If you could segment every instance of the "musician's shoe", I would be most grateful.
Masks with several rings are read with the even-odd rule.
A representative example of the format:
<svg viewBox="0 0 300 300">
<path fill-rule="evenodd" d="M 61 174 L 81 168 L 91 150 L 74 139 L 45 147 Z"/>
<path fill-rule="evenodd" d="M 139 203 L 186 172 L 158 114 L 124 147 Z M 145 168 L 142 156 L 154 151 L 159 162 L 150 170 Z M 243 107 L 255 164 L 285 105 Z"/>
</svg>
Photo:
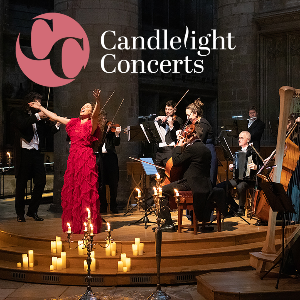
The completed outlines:
<svg viewBox="0 0 300 300">
<path fill-rule="evenodd" d="M 23 216 L 19 216 L 18 214 L 17 218 L 17 222 L 26 222 L 24 215 Z"/>
<path fill-rule="evenodd" d="M 175 224 L 166 224 L 165 226 L 165 224 L 161 226 L 161 230 L 164 232 L 175 232 L 176 230 L 175 226 L 173 225 Z"/>
<path fill-rule="evenodd" d="M 36 221 L 44 221 L 44 219 L 38 216 L 37 213 L 28 213 L 27 211 L 27 216 L 31 217 Z"/>
<path fill-rule="evenodd" d="M 263 221 L 261 220 L 257 220 L 257 222 L 253 225 L 258 226 L 268 226 L 268 222 Z"/>
</svg>

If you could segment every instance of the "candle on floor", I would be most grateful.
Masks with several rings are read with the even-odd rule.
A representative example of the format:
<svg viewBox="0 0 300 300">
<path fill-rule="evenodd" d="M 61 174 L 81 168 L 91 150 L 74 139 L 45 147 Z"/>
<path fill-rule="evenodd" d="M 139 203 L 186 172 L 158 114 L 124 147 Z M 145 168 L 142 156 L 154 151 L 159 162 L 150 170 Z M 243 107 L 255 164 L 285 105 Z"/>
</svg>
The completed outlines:
<svg viewBox="0 0 300 300">
<path fill-rule="evenodd" d="M 123 267 L 123 272 L 127 273 L 125 272 L 127 272 L 127 267 Z"/>
<path fill-rule="evenodd" d="M 28 258 L 27 254 L 22 254 L 22 256 L 23 268 L 28 268 Z"/>
<path fill-rule="evenodd" d="M 62 270 L 62 258 L 57 258 L 57 270 Z"/>
<path fill-rule="evenodd" d="M 82 240 L 79 240 L 78 243 L 78 255 L 83 255 L 84 253 L 83 249 L 84 245 Z"/>
<path fill-rule="evenodd" d="M 56 242 L 59 241 L 61 241 L 61 237 L 57 236 L 56 237 Z"/>
<path fill-rule="evenodd" d="M 67 223 L 68 229 L 67 233 L 71 233 L 71 228 L 70 223 Z"/>
<path fill-rule="evenodd" d="M 143 255 L 144 249 L 144 243 L 140 243 L 138 249 L 139 255 Z"/>
<path fill-rule="evenodd" d="M 91 251 L 91 258 L 95 258 L 95 251 Z"/>
<path fill-rule="evenodd" d="M 91 271 L 96 271 L 96 260 L 97 259 L 93 258 L 91 260 Z"/>
<path fill-rule="evenodd" d="M 66 267 L 66 252 L 61 252 L 62 266 L 63 269 L 67 268 Z"/>
<path fill-rule="evenodd" d="M 84 271 L 87 271 L 88 267 L 87 262 L 87 260 L 84 260 Z"/>
<path fill-rule="evenodd" d="M 34 261 L 33 254 L 33 250 L 29 250 L 28 253 L 28 255 L 29 267 L 32 262 L 33 265 Z"/>
<path fill-rule="evenodd" d="M 50 271 L 53 271 L 54 270 L 54 266 L 52 265 L 50 265 Z"/>
<path fill-rule="evenodd" d="M 121 261 L 122 261 L 124 266 L 126 266 L 126 253 L 121 253 Z"/>
<path fill-rule="evenodd" d="M 33 268 L 34 264 L 33 266 L 33 263 L 29 263 L 29 268 Z"/>
<path fill-rule="evenodd" d="M 140 238 L 135 238 L 135 244 L 138 246 L 140 243 Z"/>
<path fill-rule="evenodd" d="M 110 256 L 111 246 L 110 244 L 106 244 L 106 250 L 105 248 L 106 254 L 106 256 Z"/>
<path fill-rule="evenodd" d="M 123 262 L 122 261 L 118 261 L 118 271 L 121 272 L 123 271 Z"/>
<path fill-rule="evenodd" d="M 133 256 L 137 256 L 138 254 L 138 245 L 134 244 L 132 244 L 132 246 Z"/>
<path fill-rule="evenodd" d="M 57 241 L 56 244 L 57 253 L 60 254 L 62 251 L 62 241 Z"/>
<path fill-rule="evenodd" d="M 113 255 L 113 252 L 116 253 L 116 244 L 117 243 L 113 242 L 111 244 L 111 255 L 114 256 L 116 255 Z"/>
<path fill-rule="evenodd" d="M 22 265 L 21 262 L 18 262 L 17 264 L 17 268 L 21 268 Z"/>
<path fill-rule="evenodd" d="M 57 268 L 57 257 L 52 257 L 52 264 L 55 271 Z"/>
<path fill-rule="evenodd" d="M 56 241 L 51 241 L 51 253 L 57 253 L 56 252 Z M 55 249 L 55 252 L 54 251 Z"/>
<path fill-rule="evenodd" d="M 126 263 L 127 271 L 130 271 L 131 267 L 131 258 L 126 258 Z"/>
</svg>

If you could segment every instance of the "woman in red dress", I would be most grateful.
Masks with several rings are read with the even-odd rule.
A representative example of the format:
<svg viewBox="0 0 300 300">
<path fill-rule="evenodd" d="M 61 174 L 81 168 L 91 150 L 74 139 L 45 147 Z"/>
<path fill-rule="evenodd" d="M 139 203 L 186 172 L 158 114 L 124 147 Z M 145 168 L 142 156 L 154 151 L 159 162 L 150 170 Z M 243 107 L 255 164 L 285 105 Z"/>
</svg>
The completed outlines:
<svg viewBox="0 0 300 300">
<path fill-rule="evenodd" d="M 43 107 L 40 103 L 36 102 L 29 103 L 30 106 L 40 110 L 50 118 L 61 123 L 66 125 L 66 130 L 71 140 L 71 145 L 67 165 L 67 169 L 64 176 L 64 185 L 61 194 L 61 204 L 63 209 L 62 220 L 62 227 L 64 232 L 68 230 L 67 223 L 71 223 L 72 231 L 77 234 L 84 232 L 84 224 L 88 215 L 87 208 L 90 210 L 94 233 L 98 233 L 101 229 L 100 202 L 98 192 L 98 173 L 95 156 L 92 147 L 92 143 L 100 138 L 100 129 L 98 123 L 98 117 L 100 110 L 100 90 L 97 89 L 92 92 L 97 102 L 93 110 L 92 103 L 87 103 L 80 109 L 80 118 L 73 118 L 69 119 L 60 117 Z"/>
</svg>

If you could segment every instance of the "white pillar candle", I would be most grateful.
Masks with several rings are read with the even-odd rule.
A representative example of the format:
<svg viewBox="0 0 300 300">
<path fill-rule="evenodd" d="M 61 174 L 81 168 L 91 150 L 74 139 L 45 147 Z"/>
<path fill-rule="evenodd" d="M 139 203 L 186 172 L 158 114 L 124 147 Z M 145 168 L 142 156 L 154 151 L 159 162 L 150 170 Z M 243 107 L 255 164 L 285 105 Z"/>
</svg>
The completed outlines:
<svg viewBox="0 0 300 300">
<path fill-rule="evenodd" d="M 62 258 L 57 258 L 57 270 L 62 270 Z"/>
<path fill-rule="evenodd" d="M 27 270 L 28 266 L 28 258 L 27 254 L 23 254 L 22 256 L 23 260 L 23 268 L 26 268 Z"/>
<path fill-rule="evenodd" d="M 106 254 L 106 256 L 110 256 L 111 247 L 110 244 L 106 244 L 106 250 L 105 248 Z"/>
<path fill-rule="evenodd" d="M 55 271 L 57 268 L 57 257 L 52 257 L 52 264 Z"/>
<path fill-rule="evenodd" d="M 144 243 L 140 243 L 138 249 L 139 255 L 143 255 L 144 249 Z"/>
<path fill-rule="evenodd" d="M 71 233 L 71 228 L 70 223 L 67 223 L 68 229 L 67 233 Z"/>
<path fill-rule="evenodd" d="M 53 271 L 54 270 L 54 266 L 52 265 L 50 265 L 50 271 Z"/>
<path fill-rule="evenodd" d="M 93 226 L 94 225 L 90 224 L 90 234 L 92 237 L 93 233 Z"/>
<path fill-rule="evenodd" d="M 140 238 L 135 238 L 135 244 L 138 246 L 140 243 Z"/>
<path fill-rule="evenodd" d="M 34 263 L 33 250 L 29 250 L 28 253 L 28 255 L 29 267 L 31 263 L 33 264 Z"/>
<path fill-rule="evenodd" d="M 110 224 L 111 223 L 107 222 L 107 231 L 110 231 Z"/>
<path fill-rule="evenodd" d="M 87 271 L 88 265 L 87 264 L 87 260 L 84 260 L 84 271 Z"/>
<path fill-rule="evenodd" d="M 17 268 L 21 268 L 22 265 L 21 262 L 18 262 L 17 264 Z"/>
<path fill-rule="evenodd" d="M 91 260 L 91 271 L 96 271 L 96 260 L 97 259 L 93 258 Z"/>
<path fill-rule="evenodd" d="M 123 272 L 127 273 L 125 272 L 127 272 L 127 267 L 123 267 Z"/>
<path fill-rule="evenodd" d="M 78 255 L 83 255 L 84 254 L 83 249 L 83 247 L 84 245 L 82 240 L 79 240 L 78 243 Z"/>
<path fill-rule="evenodd" d="M 33 268 L 33 263 L 29 263 L 29 268 Z"/>
<path fill-rule="evenodd" d="M 59 241 L 61 241 L 61 237 L 57 236 L 56 237 L 56 242 Z"/>
<path fill-rule="evenodd" d="M 62 251 L 62 241 L 56 241 L 56 246 L 57 252 L 59 255 Z"/>
<path fill-rule="evenodd" d="M 27 258 L 27 254 L 22 254 L 22 261 L 26 256 Z"/>
<path fill-rule="evenodd" d="M 123 263 L 125 267 L 126 265 L 126 253 L 121 253 L 121 260 Z"/>
<path fill-rule="evenodd" d="M 130 271 L 131 267 L 131 258 L 126 258 L 126 263 L 127 271 Z"/>
<path fill-rule="evenodd" d="M 122 261 L 118 261 L 118 271 L 121 272 L 123 271 L 123 262 Z"/>
<path fill-rule="evenodd" d="M 134 244 L 132 244 L 132 246 L 133 256 L 137 256 L 138 254 L 138 245 Z"/>
<path fill-rule="evenodd" d="M 116 244 L 117 243 L 113 242 L 111 244 L 111 255 L 112 253 L 112 252 L 116 252 Z M 114 256 L 113 254 L 112 256 Z"/>
<path fill-rule="evenodd" d="M 116 256 L 116 251 L 111 251 L 111 256 Z"/>
<path fill-rule="evenodd" d="M 56 252 L 56 241 L 51 241 L 51 253 L 57 253 Z M 54 251 L 55 248 L 55 252 Z"/>
<path fill-rule="evenodd" d="M 95 258 L 95 251 L 91 251 L 91 258 Z"/>
<path fill-rule="evenodd" d="M 66 252 L 61 252 L 62 266 L 63 269 L 67 268 L 66 267 Z"/>
</svg>

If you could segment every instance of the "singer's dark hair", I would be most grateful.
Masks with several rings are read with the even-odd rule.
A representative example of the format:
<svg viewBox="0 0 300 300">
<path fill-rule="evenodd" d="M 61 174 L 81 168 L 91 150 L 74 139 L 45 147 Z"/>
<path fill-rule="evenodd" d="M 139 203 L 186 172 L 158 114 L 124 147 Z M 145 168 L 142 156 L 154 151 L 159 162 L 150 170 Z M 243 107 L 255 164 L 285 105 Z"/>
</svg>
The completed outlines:
<svg viewBox="0 0 300 300">
<path fill-rule="evenodd" d="M 249 111 L 252 110 L 256 111 L 257 114 L 258 111 L 256 107 L 257 106 L 251 106 L 249 109 Z"/>
<path fill-rule="evenodd" d="M 174 108 L 176 105 L 176 103 L 172 100 L 170 100 L 166 102 L 166 106 L 170 106 Z"/>
</svg>

